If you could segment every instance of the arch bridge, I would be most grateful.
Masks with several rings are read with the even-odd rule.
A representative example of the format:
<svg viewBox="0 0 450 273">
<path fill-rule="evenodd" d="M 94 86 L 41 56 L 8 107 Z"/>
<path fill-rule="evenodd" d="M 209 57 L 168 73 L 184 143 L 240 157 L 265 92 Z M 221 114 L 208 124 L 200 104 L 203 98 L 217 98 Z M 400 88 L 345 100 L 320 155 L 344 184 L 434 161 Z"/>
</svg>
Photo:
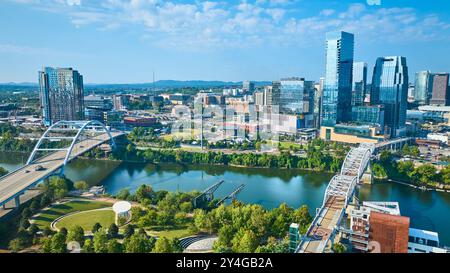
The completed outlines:
<svg viewBox="0 0 450 273">
<path fill-rule="evenodd" d="M 0 178 L 0 206 L 3 206 L 14 199 L 17 207 L 20 203 L 20 197 L 23 193 L 36 185 L 48 177 L 58 172 L 62 174 L 66 165 L 75 158 L 100 145 L 109 142 L 111 147 L 115 147 L 114 138 L 124 133 L 116 131 L 111 131 L 102 123 L 98 121 L 59 121 L 48 128 L 37 142 L 25 165 L 11 172 Z"/>
<path fill-rule="evenodd" d="M 341 171 L 331 179 L 325 191 L 322 207 L 318 209 L 315 217 L 305 235 L 302 239 L 296 250 L 297 253 L 323 253 L 325 249 L 331 245 L 336 234 L 346 209 L 349 203 L 354 195 L 356 186 L 360 181 L 370 161 L 372 155 L 375 149 L 375 145 L 365 144 L 361 144 L 359 147 L 353 148 L 349 151 L 342 165 Z"/>
</svg>

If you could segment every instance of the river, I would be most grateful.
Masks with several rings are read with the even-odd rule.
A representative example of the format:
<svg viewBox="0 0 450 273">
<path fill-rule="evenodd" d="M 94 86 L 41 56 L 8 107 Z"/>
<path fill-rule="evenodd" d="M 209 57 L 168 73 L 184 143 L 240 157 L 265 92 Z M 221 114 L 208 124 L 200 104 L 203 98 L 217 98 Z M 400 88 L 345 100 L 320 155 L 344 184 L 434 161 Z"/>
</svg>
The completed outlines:
<svg viewBox="0 0 450 273">
<path fill-rule="evenodd" d="M 238 199 L 246 203 L 256 203 L 268 208 L 273 208 L 284 202 L 291 206 L 297 207 L 303 204 L 308 205 L 312 214 L 316 208 L 321 206 L 324 192 L 332 174 L 294 170 L 243 168 L 220 166 L 183 166 L 172 164 L 159 165 L 130 163 L 122 163 L 109 161 L 76 159 L 66 167 L 66 176 L 74 181 L 85 180 L 91 185 L 105 184 L 107 192 L 113 194 L 117 193 L 120 189 L 127 188 L 132 191 L 142 184 L 149 184 L 156 190 L 183 191 L 202 190 L 222 179 L 226 181 L 217 191 L 214 197 L 219 198 L 231 192 L 241 184 L 245 184 L 243 191 L 238 195 Z M 391 183 L 372 184 L 360 186 L 359 195 L 360 200 L 381 201 L 397 201 L 400 205 L 401 214 L 411 218 L 411 227 L 425 229 L 439 232 L 441 244 L 450 246 L 450 194 L 431 191 L 424 192 L 407 186 Z M 26 155 L 0 152 L 0 166 L 12 170 L 20 166 L 27 159 Z"/>
</svg>

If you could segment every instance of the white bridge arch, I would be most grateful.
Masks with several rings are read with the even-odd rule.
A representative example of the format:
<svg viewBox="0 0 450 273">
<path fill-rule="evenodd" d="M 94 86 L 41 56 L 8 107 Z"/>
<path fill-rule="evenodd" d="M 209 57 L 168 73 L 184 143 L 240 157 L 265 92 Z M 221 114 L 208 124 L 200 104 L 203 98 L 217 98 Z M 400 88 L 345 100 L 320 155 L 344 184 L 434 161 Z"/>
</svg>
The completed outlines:
<svg viewBox="0 0 450 273">
<path fill-rule="evenodd" d="M 104 124 L 100 122 L 95 120 L 89 121 L 59 121 L 49 127 L 41 137 L 35 146 L 32 152 L 27 161 L 27 165 L 32 164 L 38 152 L 44 151 L 48 152 L 53 151 L 66 151 L 66 152 L 62 169 L 71 159 L 70 156 L 78 140 L 82 139 L 82 134 L 86 132 L 103 133 L 108 134 L 111 146 L 114 147 L 115 145 L 114 139 L 110 131 Z M 46 148 L 41 147 L 45 140 L 53 141 L 70 140 L 70 146 L 63 148 Z M 53 136 L 50 134 L 59 133 L 64 133 L 62 132 L 70 134 L 69 135 L 59 136 Z"/>
</svg>

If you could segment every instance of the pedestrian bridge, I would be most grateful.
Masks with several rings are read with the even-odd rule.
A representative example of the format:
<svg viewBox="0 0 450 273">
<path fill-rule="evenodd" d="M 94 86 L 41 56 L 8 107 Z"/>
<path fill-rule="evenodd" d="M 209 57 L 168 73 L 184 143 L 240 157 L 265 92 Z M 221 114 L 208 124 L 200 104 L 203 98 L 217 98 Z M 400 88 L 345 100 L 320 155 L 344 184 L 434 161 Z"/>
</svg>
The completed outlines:
<svg viewBox="0 0 450 273">
<path fill-rule="evenodd" d="M 361 144 L 359 147 L 350 149 L 343 163 L 340 173 L 334 176 L 327 187 L 325 192 L 322 206 L 318 211 L 313 221 L 301 241 L 296 250 L 297 253 L 322 253 L 331 246 L 335 235 L 336 235 L 347 206 L 354 194 L 356 186 L 362 177 L 369 163 L 373 152 L 376 146 L 369 144 Z"/>
<path fill-rule="evenodd" d="M 115 147 L 114 138 L 124 133 L 121 132 L 111 131 L 100 122 L 96 121 L 59 121 L 48 128 L 39 140 L 33 150 L 26 164 L 16 170 L 11 172 L 0 178 L 0 206 L 3 206 L 14 198 L 16 207 L 19 205 L 20 195 L 52 175 L 58 172 L 63 173 L 65 165 L 75 158 L 96 147 L 109 141 L 111 146 Z"/>
</svg>

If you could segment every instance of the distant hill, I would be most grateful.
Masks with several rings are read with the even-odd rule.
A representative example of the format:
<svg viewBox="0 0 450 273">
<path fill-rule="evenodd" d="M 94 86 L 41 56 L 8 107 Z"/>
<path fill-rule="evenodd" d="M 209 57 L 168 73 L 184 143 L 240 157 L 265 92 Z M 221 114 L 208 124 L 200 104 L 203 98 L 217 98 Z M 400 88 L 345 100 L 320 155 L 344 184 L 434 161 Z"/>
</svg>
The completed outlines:
<svg viewBox="0 0 450 273">
<path fill-rule="evenodd" d="M 85 84 L 85 87 L 90 88 L 103 88 L 107 89 L 120 88 L 153 88 L 151 87 L 160 88 L 187 88 L 191 87 L 196 88 L 205 88 L 222 87 L 241 86 L 242 82 L 216 81 L 191 80 L 187 81 L 171 80 L 160 80 L 153 83 L 140 83 L 126 84 L 128 83 L 120 84 L 101 84 L 89 83 Z M 37 83 L 30 83 L 26 82 L 22 83 L 0 83 L 0 86 L 32 87 L 37 86 Z M 255 84 L 257 86 L 269 85 L 272 83 L 269 81 L 256 81 Z"/>
<path fill-rule="evenodd" d="M 198 88 L 227 87 L 234 86 L 241 86 L 242 82 L 217 81 L 190 80 L 188 81 L 168 80 L 160 80 L 153 83 L 149 83 L 127 84 L 84 84 L 88 87 L 107 88 L 153 88 L 151 87 L 160 88 L 187 88 L 191 87 Z M 272 84 L 268 81 L 254 82 L 258 86 Z"/>
</svg>

